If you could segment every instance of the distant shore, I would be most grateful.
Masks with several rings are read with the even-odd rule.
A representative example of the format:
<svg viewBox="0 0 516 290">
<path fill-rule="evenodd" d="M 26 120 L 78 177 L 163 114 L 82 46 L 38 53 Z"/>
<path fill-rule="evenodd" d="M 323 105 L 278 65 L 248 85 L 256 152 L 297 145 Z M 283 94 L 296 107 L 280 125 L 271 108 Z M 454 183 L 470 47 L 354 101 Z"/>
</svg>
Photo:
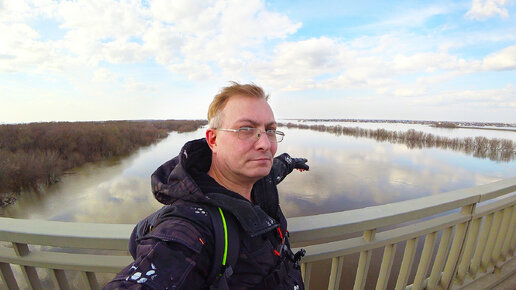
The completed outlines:
<svg viewBox="0 0 516 290">
<path fill-rule="evenodd" d="M 489 130 L 506 131 L 512 132 L 516 132 L 516 129 L 505 128 L 501 128 L 485 127 L 479 127 L 461 126 L 457 126 L 457 128 L 466 129 L 472 129 Z"/>
<path fill-rule="evenodd" d="M 428 125 L 438 127 L 448 127 L 445 125 L 453 125 L 454 128 L 464 128 L 487 129 L 495 129 L 502 128 L 506 129 L 510 131 L 516 131 L 516 123 L 490 122 L 457 121 L 443 121 L 421 120 L 403 120 L 381 119 L 304 119 L 289 118 L 281 120 L 291 121 L 312 122 L 334 122 L 377 123 L 409 124 L 413 124 Z"/>
<path fill-rule="evenodd" d="M 370 129 L 355 127 L 346 127 L 339 125 L 318 125 L 314 124 L 310 125 L 305 124 L 283 123 L 278 123 L 280 127 L 304 129 L 326 132 L 337 135 L 345 135 L 349 136 L 371 138 L 381 142 L 389 142 L 395 144 L 404 144 L 409 148 L 433 148 L 450 149 L 463 152 L 481 158 L 488 158 L 492 160 L 508 162 L 516 158 L 516 145 L 512 140 L 495 138 L 489 139 L 485 137 L 477 136 L 478 137 L 453 138 L 438 136 L 432 134 L 411 129 L 404 131 L 391 131 L 384 129 Z"/>
</svg>

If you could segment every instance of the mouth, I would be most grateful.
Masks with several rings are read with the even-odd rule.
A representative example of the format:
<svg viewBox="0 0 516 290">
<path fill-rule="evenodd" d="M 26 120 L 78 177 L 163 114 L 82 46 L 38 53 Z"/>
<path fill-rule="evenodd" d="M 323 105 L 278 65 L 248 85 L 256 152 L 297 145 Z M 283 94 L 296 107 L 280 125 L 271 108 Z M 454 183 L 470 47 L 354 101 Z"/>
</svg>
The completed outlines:
<svg viewBox="0 0 516 290">
<path fill-rule="evenodd" d="M 257 158 L 251 159 L 251 161 L 264 162 L 268 161 L 272 161 L 272 158 L 268 157 L 259 157 L 261 158 Z"/>
</svg>

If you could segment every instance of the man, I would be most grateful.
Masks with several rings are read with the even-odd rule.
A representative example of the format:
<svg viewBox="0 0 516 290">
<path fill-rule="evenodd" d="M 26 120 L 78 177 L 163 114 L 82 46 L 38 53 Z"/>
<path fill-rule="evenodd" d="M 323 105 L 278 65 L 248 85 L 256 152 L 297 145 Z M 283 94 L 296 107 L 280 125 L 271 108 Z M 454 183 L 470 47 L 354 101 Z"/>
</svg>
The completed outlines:
<svg viewBox="0 0 516 290">
<path fill-rule="evenodd" d="M 232 83 L 215 96 L 209 108 L 208 117 L 209 125 L 205 139 L 194 140 L 185 144 L 178 156 L 159 167 L 152 175 L 152 187 L 155 198 L 166 206 L 138 224 L 131 237 L 130 250 L 135 260 L 106 285 L 105 289 L 123 288 L 148 289 L 304 289 L 298 264 L 301 254 L 294 255 L 290 249 L 286 220 L 281 210 L 276 185 L 294 169 L 307 170 L 306 159 L 292 158 L 286 153 L 274 158 L 278 144 L 285 135 L 277 129 L 273 113 L 267 101 L 268 97 L 261 88 L 253 84 Z M 226 248 L 222 266 L 216 264 L 221 253 L 215 248 L 220 244 L 217 226 L 213 222 L 217 217 L 217 207 L 223 220 L 227 247 L 227 236 L 236 236 L 236 246 L 230 242 L 229 257 L 237 248 L 234 265 L 226 264 Z"/>
</svg>

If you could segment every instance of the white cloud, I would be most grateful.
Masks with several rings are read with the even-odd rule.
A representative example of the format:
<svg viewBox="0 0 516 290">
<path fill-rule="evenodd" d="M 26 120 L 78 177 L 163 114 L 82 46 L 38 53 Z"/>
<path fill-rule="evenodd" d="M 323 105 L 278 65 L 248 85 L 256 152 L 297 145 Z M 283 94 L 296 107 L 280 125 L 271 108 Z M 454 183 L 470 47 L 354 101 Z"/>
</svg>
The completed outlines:
<svg viewBox="0 0 516 290">
<path fill-rule="evenodd" d="M 39 72 L 47 70 L 58 70 L 66 64 L 64 63 L 71 60 L 65 55 L 60 55 L 59 47 L 56 42 L 45 42 L 40 40 L 40 36 L 33 28 L 26 24 L 22 23 L 5 24 L 0 22 L 0 35 L 2 35 L 2 40 L 0 43 L 0 72 L 14 72 L 26 70 L 31 70 L 35 72 Z"/>
<path fill-rule="evenodd" d="M 143 9 L 136 1 L 116 1 L 102 0 L 100 1 L 91 1 L 63 2 L 59 3 L 57 20 L 61 21 L 60 29 L 66 32 L 63 40 L 63 44 L 66 51 L 80 61 L 89 65 L 96 66 L 100 60 L 115 63 L 140 61 L 144 52 L 139 44 L 130 39 L 139 38 L 145 32 L 147 25 Z"/>
<path fill-rule="evenodd" d="M 143 43 L 143 49 L 149 57 L 153 56 L 156 61 L 160 64 L 167 64 L 177 62 L 180 56 L 179 51 L 186 41 L 185 36 L 186 34 L 173 25 L 169 25 L 155 20 L 148 28 L 142 37 Z"/>
<path fill-rule="evenodd" d="M 254 59 L 256 51 L 264 42 L 274 39 L 281 39 L 297 31 L 301 24 L 292 22 L 284 15 L 266 10 L 263 2 L 258 0 L 248 1 L 243 5 L 237 1 L 153 1 L 149 10 L 149 14 L 152 18 L 152 24 L 149 30 L 150 35 L 144 35 L 145 47 L 149 53 L 155 56 L 157 61 L 169 68 L 172 72 L 184 74 L 190 79 L 199 80 L 215 76 L 212 67 L 220 69 L 222 75 L 235 75 L 243 70 L 249 59 Z"/>
<path fill-rule="evenodd" d="M 486 70 L 512 70 L 516 69 L 516 45 L 513 45 L 487 56 L 482 63 L 482 68 Z"/>
<path fill-rule="evenodd" d="M 146 59 L 146 55 L 143 50 L 142 45 L 138 44 L 138 43 L 121 40 L 116 40 L 111 42 L 104 44 L 101 52 L 103 58 L 107 61 L 115 64 L 119 63 L 120 64 L 138 62 L 144 61 Z"/>
<path fill-rule="evenodd" d="M 473 90 L 458 90 L 438 92 L 430 96 L 426 96 L 417 100 L 413 100 L 414 103 L 438 106 L 451 105 L 459 106 L 465 108 L 499 108 L 503 109 L 516 108 L 516 89 L 511 86 L 507 86 L 507 87 L 499 89 Z"/>
<path fill-rule="evenodd" d="M 394 90 L 393 94 L 398 97 L 410 97 L 419 96 L 423 94 L 424 93 L 424 89 L 420 87 L 416 86 L 411 86 L 413 87 L 406 87 L 398 88 Z"/>
<path fill-rule="evenodd" d="M 196 32 L 204 31 L 203 33 L 208 34 L 209 32 L 213 32 L 217 24 L 217 19 L 222 9 L 221 5 L 223 2 L 197 0 L 181 1 L 155 0 L 150 3 L 150 12 L 154 18 L 160 21 L 177 26 L 181 30 L 187 32 Z"/>
<path fill-rule="evenodd" d="M 417 43 L 412 39 L 415 36 L 401 33 L 398 34 L 388 33 L 375 36 L 361 36 L 353 39 L 349 42 L 350 48 L 362 51 L 367 51 L 372 54 L 381 54 L 386 53 L 388 54 L 399 53 L 402 51 L 407 51 L 410 47 L 415 48 L 421 49 L 421 42 Z"/>
<path fill-rule="evenodd" d="M 464 74 L 464 72 L 458 71 L 453 71 L 449 72 L 445 72 L 437 74 L 432 74 L 428 76 L 419 77 L 415 79 L 415 84 L 419 86 L 425 86 L 438 84 L 442 83 L 447 82 L 454 79 L 455 78 Z"/>
<path fill-rule="evenodd" d="M 343 73 L 332 78 L 327 81 L 323 82 L 322 87 L 329 90 L 334 89 L 346 89 L 354 88 L 377 89 L 385 89 L 385 87 L 393 84 L 393 78 L 395 75 L 391 74 L 390 69 L 385 61 L 375 57 L 364 57 L 362 58 L 357 58 L 354 62 L 347 65 Z"/>
<path fill-rule="evenodd" d="M 124 88 L 126 88 L 129 92 L 140 93 L 150 93 L 156 91 L 154 88 L 146 84 L 147 83 L 140 82 L 136 80 L 129 80 L 124 84 Z"/>
<path fill-rule="evenodd" d="M 508 1 L 504 0 L 473 0 L 470 10 L 466 13 L 466 17 L 477 20 L 485 20 L 491 17 L 498 15 L 503 18 L 508 18 L 509 14 L 506 8 L 504 8 Z"/>
<path fill-rule="evenodd" d="M 246 45 L 251 45 L 256 44 L 265 39 L 283 38 L 295 32 L 301 27 L 301 23 L 292 23 L 289 18 L 278 13 L 266 10 L 262 1 L 256 0 L 252 0 L 243 5 L 238 1 L 230 1 L 228 6 L 223 10 L 221 18 L 221 31 L 224 35 L 224 40 L 234 44 L 239 43 Z"/>
<path fill-rule="evenodd" d="M 66 1 L 59 4 L 59 16 L 62 20 L 60 28 L 68 30 L 68 38 L 85 37 L 92 40 L 98 40 L 108 38 L 128 38 L 132 36 L 141 34 L 146 28 L 144 19 L 142 13 L 142 7 L 135 1 L 112 1 L 108 0 L 88 1 L 84 1 L 70 2 Z"/>
<path fill-rule="evenodd" d="M 29 4 L 23 1 L 11 0 L 0 1 L 0 19 L 3 21 L 1 22 L 20 21 L 31 17 L 33 13 Z"/>
<path fill-rule="evenodd" d="M 424 93 L 426 89 L 421 84 L 433 82 L 418 75 L 425 74 L 429 77 L 436 79 L 439 75 L 444 74 L 446 79 L 450 79 L 458 75 L 469 73 L 481 69 L 479 61 L 468 61 L 456 55 L 440 50 L 438 44 L 436 48 L 422 47 L 420 51 L 412 52 L 414 48 L 413 41 L 421 41 L 421 39 L 411 39 L 411 35 L 401 34 L 397 36 L 390 34 L 364 38 L 347 42 L 326 37 L 314 38 L 300 41 L 280 43 L 268 60 L 252 63 L 251 70 L 256 74 L 259 81 L 269 86 L 289 91 L 319 88 L 328 90 L 357 88 L 364 89 L 371 89 L 383 93 L 391 92 L 394 96 L 412 96 Z M 403 49 L 407 46 L 413 49 Z M 415 86 L 416 78 L 419 82 Z"/>
<path fill-rule="evenodd" d="M 416 71 L 423 72 L 425 71 L 430 72 L 441 69 L 454 70 L 463 68 L 467 66 L 467 62 L 464 60 L 450 54 L 441 52 L 427 52 L 425 53 L 418 53 L 411 55 L 397 55 L 393 57 L 392 64 L 394 69 L 403 72 L 412 72 Z"/>
<path fill-rule="evenodd" d="M 251 69 L 257 76 L 259 81 L 278 87 L 287 87 L 288 90 L 293 90 L 309 88 L 314 86 L 314 82 L 313 78 L 318 75 L 330 73 L 338 73 L 352 57 L 351 52 L 341 44 L 334 40 L 326 37 L 321 37 L 295 42 L 285 42 L 278 45 L 273 54 L 268 61 L 259 61 L 252 64 Z"/>
<path fill-rule="evenodd" d="M 169 70 L 173 72 L 178 74 L 182 74 L 187 76 L 189 80 L 203 80 L 208 79 L 214 76 L 214 74 L 210 66 L 207 64 L 199 62 L 188 60 L 184 62 L 179 64 L 173 64 L 167 67 Z"/>
<path fill-rule="evenodd" d="M 174 63 L 169 66 L 175 73 L 181 70 L 187 72 L 190 79 L 199 79 L 213 75 L 207 64 L 213 64 L 222 70 L 222 74 L 230 74 L 242 70 L 249 60 L 256 58 L 255 52 L 264 42 L 272 39 L 283 38 L 293 33 L 300 27 L 300 23 L 294 24 L 286 16 L 273 12 L 267 11 L 262 1 L 249 1 L 242 5 L 233 1 L 227 2 L 218 2 L 199 11 L 196 19 L 180 18 L 177 24 L 182 30 L 183 36 L 180 51 L 182 58 L 179 63 Z M 199 19 L 207 19 L 205 27 L 199 31 Z"/>
<path fill-rule="evenodd" d="M 94 75 L 92 79 L 95 82 L 104 82 L 108 83 L 113 82 L 117 80 L 117 75 L 113 72 L 105 68 L 100 68 L 94 72 Z"/>
</svg>

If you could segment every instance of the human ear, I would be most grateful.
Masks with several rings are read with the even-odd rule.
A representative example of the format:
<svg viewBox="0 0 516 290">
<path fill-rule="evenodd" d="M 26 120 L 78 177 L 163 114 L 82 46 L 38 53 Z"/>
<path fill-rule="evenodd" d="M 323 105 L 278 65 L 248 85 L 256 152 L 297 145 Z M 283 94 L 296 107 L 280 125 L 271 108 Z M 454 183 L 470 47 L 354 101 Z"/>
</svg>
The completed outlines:
<svg viewBox="0 0 516 290">
<path fill-rule="evenodd" d="M 215 150 L 217 145 L 216 142 L 216 130 L 211 128 L 207 130 L 206 131 L 206 140 L 208 145 L 213 152 Z"/>
</svg>

